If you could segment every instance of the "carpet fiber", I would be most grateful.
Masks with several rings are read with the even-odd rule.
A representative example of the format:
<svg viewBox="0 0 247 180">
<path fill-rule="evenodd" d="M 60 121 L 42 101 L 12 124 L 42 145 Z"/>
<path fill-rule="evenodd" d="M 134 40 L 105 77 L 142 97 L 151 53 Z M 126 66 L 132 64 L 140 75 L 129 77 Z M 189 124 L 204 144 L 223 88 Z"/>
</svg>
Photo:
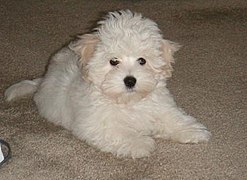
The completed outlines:
<svg viewBox="0 0 247 180">
<path fill-rule="evenodd" d="M 198 179 L 235 179 L 242 180 L 247 179 L 247 62 L 247 2 L 238 0 L 219 0 L 215 1 L 195 0 L 113 0 L 109 1 L 101 0 L 22 0 L 0 0 L 0 126 L 0 138 L 6 140 L 12 147 L 12 159 L 0 169 L 0 180 L 37 180 L 50 179 L 54 180 L 69 179 L 95 179 L 120 180 L 129 179 L 133 180 Z M 176 61 L 172 78 L 168 81 L 168 86 L 178 105 L 205 125 L 213 134 L 211 141 L 207 144 L 189 145 L 184 145 L 158 139 L 156 149 L 149 158 L 136 159 L 119 159 L 108 153 L 104 153 L 89 146 L 84 142 L 77 139 L 66 130 L 49 123 L 37 113 L 37 109 L 30 97 L 9 103 L 4 102 L 3 94 L 5 89 L 12 84 L 25 79 L 31 79 L 42 75 L 50 55 L 78 34 L 88 32 L 99 18 L 108 11 L 127 8 L 139 12 L 156 21 L 163 32 L 165 38 L 179 43 L 183 45 L 182 49 L 176 54 Z"/>
</svg>

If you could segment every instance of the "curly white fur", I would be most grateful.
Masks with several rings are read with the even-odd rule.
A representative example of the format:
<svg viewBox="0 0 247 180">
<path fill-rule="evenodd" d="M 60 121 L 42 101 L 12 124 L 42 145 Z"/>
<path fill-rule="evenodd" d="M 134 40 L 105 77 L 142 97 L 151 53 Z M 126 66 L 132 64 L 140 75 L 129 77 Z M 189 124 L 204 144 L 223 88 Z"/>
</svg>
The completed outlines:
<svg viewBox="0 0 247 180">
<path fill-rule="evenodd" d="M 130 156 L 134 158 L 138 158 L 150 155 L 155 145 L 154 137 L 169 139 L 184 143 L 196 143 L 209 140 L 211 134 L 207 130 L 204 126 L 178 108 L 175 103 L 166 86 L 166 79 L 171 76 L 173 57 L 174 52 L 179 49 L 179 45 L 170 41 L 163 39 L 157 24 L 151 20 L 143 17 L 141 14 L 135 13 L 126 10 L 124 11 L 110 12 L 104 20 L 99 22 L 99 27 L 93 33 L 80 36 L 78 40 L 70 43 L 68 47 L 64 47 L 51 59 L 48 70 L 43 78 L 30 81 L 23 81 L 8 88 L 5 93 L 6 99 L 9 101 L 17 97 L 30 93 L 34 93 L 34 99 L 42 116 L 54 123 L 72 131 L 76 136 L 103 151 L 110 152 L 119 156 Z M 132 77 L 137 81 L 129 88 L 124 81 L 125 77 Z M 110 60 L 114 59 L 119 64 L 111 65 Z M 146 60 L 144 64 L 140 64 L 139 58 Z"/>
</svg>

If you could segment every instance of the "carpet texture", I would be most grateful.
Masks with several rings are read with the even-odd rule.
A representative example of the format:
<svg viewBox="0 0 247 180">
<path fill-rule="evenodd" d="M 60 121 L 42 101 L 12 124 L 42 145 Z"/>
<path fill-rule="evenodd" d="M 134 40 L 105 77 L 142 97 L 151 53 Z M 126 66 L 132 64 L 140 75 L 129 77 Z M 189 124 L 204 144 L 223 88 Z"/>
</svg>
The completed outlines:
<svg viewBox="0 0 247 180">
<path fill-rule="evenodd" d="M 0 180 L 37 180 L 50 179 L 54 180 L 69 179 L 93 179 L 120 180 L 129 179 L 133 180 L 200 179 L 217 179 L 242 180 L 247 179 L 247 41 L 247 2 L 236 0 L 219 0 L 215 1 L 195 0 L 113 0 L 109 1 L 101 0 L 88 1 L 82 0 L 0 0 L 0 126 L 0 138 L 4 139 L 10 143 L 13 155 L 12 159 L 0 169 Z M 168 81 L 168 86 L 178 105 L 205 125 L 214 135 L 208 144 L 184 145 L 158 139 L 156 149 L 149 158 L 137 159 L 119 159 L 108 153 L 104 153 L 91 147 L 74 137 L 66 130 L 49 123 L 37 113 L 37 109 L 31 98 L 26 98 L 10 103 L 5 103 L 3 95 L 4 91 L 8 86 L 21 80 L 34 78 L 43 75 L 49 56 L 78 34 L 88 32 L 105 12 L 117 9 L 129 9 L 139 12 L 156 21 L 163 32 L 165 38 L 179 43 L 183 45 L 182 49 L 176 54 L 176 61 L 172 78 Z"/>
</svg>

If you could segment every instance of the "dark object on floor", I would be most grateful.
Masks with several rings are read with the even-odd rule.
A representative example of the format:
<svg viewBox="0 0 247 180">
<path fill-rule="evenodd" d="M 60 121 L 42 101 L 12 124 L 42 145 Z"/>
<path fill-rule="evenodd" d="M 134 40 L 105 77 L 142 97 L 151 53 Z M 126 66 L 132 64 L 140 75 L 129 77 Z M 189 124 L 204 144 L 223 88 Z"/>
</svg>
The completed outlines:
<svg viewBox="0 0 247 180">
<path fill-rule="evenodd" d="M 5 141 L 1 139 L 0 140 L 0 167 L 11 158 L 11 152 L 10 145 Z"/>
</svg>

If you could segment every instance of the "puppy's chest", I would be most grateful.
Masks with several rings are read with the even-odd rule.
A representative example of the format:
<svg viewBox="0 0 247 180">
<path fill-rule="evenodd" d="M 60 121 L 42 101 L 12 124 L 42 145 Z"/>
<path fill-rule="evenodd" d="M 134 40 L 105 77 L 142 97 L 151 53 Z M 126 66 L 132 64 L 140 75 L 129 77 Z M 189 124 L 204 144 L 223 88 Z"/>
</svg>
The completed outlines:
<svg viewBox="0 0 247 180">
<path fill-rule="evenodd" d="M 155 123 L 156 123 L 157 119 L 157 111 L 154 111 L 149 107 L 143 104 L 142 105 L 138 105 L 127 107 L 129 106 L 125 107 L 119 108 L 117 113 L 115 113 L 116 119 L 124 123 L 134 129 L 142 131 L 152 131 Z"/>
<path fill-rule="evenodd" d="M 94 102 L 92 106 L 88 106 L 88 117 L 89 121 L 101 124 L 106 128 L 111 128 L 115 126 L 120 127 L 124 127 L 134 129 L 137 131 L 140 131 L 146 134 L 150 134 L 153 130 L 158 119 L 160 111 L 160 106 L 156 102 L 149 99 L 144 100 L 136 103 L 126 104 L 118 104 L 108 99 L 100 97 L 95 99 L 89 102 Z"/>
</svg>

